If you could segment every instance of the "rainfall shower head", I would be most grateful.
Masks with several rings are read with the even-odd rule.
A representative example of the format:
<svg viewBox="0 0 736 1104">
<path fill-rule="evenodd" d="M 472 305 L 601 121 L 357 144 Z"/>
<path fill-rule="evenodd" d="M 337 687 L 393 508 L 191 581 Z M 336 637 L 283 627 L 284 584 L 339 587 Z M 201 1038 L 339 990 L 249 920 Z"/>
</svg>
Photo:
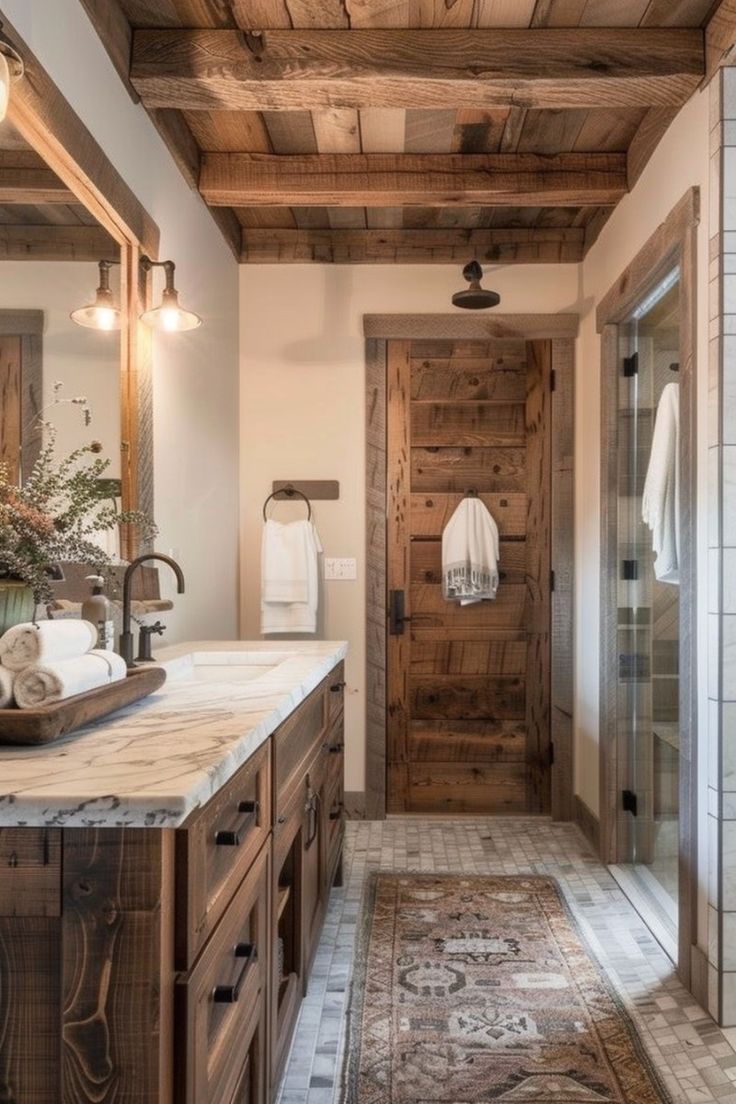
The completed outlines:
<svg viewBox="0 0 736 1104">
<path fill-rule="evenodd" d="M 471 261 L 463 269 L 463 275 L 469 284 L 469 288 L 459 291 L 452 296 L 452 302 L 455 306 L 467 309 L 483 309 L 495 306 L 500 303 L 500 295 L 494 291 L 483 289 L 479 283 L 484 273 L 478 261 Z"/>
</svg>

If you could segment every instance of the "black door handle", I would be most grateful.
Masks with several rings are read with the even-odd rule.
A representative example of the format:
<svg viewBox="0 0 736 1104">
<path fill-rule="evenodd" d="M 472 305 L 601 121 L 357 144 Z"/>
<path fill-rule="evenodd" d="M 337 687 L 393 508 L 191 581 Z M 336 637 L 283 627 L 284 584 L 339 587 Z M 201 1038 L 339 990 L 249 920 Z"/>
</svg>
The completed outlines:
<svg viewBox="0 0 736 1104">
<path fill-rule="evenodd" d="M 337 683 L 330 686 L 330 692 L 337 693 L 341 690 L 346 686 L 346 681 L 341 681 Z"/>
<path fill-rule="evenodd" d="M 258 813 L 258 801 L 241 801 L 238 805 L 238 812 L 246 814 L 236 829 L 232 830 L 218 830 L 215 834 L 215 845 L 234 846 L 239 846 L 242 841 L 242 835 L 247 829 L 256 824 Z"/>
<path fill-rule="evenodd" d="M 257 944 L 239 943 L 234 947 L 234 954 L 236 958 L 246 958 L 243 966 L 234 984 L 230 985 L 217 985 L 213 992 L 213 1000 L 217 1003 L 233 1003 L 237 1002 L 248 971 L 254 964 L 257 959 Z"/>
<path fill-rule="evenodd" d="M 403 590 L 391 590 L 389 593 L 389 631 L 391 635 L 403 635 L 405 623 L 411 621 L 411 617 L 405 614 L 405 594 Z"/>
</svg>

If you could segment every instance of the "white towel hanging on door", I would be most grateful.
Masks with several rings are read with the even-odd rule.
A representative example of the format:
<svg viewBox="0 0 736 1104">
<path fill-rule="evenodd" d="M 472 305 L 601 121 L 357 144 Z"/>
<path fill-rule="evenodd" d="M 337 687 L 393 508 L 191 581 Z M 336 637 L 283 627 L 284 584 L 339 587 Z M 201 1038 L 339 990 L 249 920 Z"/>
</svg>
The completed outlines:
<svg viewBox="0 0 736 1104">
<path fill-rule="evenodd" d="M 496 522 L 481 500 L 475 496 L 469 496 L 462 500 L 445 527 L 442 539 L 442 565 L 443 595 L 445 599 L 467 605 L 495 598 L 498 585 L 499 534 Z"/>
</svg>

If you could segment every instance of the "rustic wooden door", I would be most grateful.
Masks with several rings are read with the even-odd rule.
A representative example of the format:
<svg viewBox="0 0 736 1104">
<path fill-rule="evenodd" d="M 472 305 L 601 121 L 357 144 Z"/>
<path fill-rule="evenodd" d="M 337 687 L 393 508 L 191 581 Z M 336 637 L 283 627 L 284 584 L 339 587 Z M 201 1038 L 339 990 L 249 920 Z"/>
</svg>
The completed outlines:
<svg viewBox="0 0 736 1104">
<path fill-rule="evenodd" d="M 553 385 L 550 342 L 506 339 L 487 341 L 391 341 L 388 345 L 388 469 L 387 582 L 390 611 L 388 638 L 387 808 L 388 812 L 529 813 L 549 812 L 550 736 L 550 391 Z M 441 584 L 441 538 L 444 527 L 464 494 L 476 489 L 496 521 L 500 535 L 500 580 L 496 600 L 463 607 L 443 599 Z"/>
</svg>

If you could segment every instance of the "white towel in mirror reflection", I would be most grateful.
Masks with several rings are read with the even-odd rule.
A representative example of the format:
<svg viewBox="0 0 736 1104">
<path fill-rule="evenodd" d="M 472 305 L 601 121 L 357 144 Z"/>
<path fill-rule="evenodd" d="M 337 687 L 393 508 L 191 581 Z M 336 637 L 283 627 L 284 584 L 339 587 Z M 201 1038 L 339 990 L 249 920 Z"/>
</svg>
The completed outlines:
<svg viewBox="0 0 736 1104">
<path fill-rule="evenodd" d="M 652 546 L 655 554 L 654 571 L 657 580 L 677 585 L 679 581 L 679 389 L 678 383 L 670 382 L 664 388 L 657 408 L 651 450 L 642 499 L 642 519 L 652 532 Z"/>
</svg>

